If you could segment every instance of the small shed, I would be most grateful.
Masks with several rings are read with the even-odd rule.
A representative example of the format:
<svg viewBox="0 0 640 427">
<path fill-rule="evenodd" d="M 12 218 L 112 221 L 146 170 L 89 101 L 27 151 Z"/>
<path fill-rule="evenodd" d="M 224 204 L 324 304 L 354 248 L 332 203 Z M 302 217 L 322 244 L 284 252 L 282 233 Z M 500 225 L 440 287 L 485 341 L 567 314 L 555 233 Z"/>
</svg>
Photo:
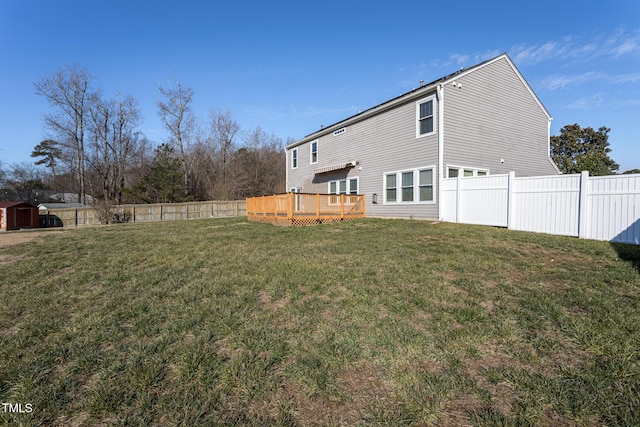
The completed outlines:
<svg viewBox="0 0 640 427">
<path fill-rule="evenodd" d="M 32 227 L 39 227 L 39 214 L 37 206 L 23 202 L 0 202 L 0 231 Z"/>
</svg>

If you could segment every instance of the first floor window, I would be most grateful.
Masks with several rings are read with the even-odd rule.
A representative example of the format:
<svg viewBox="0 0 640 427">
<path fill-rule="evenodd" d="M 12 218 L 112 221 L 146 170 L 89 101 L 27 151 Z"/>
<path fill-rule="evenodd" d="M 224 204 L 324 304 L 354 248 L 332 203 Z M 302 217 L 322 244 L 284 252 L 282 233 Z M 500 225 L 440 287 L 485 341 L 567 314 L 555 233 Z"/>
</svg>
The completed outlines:
<svg viewBox="0 0 640 427">
<path fill-rule="evenodd" d="M 358 177 L 348 178 L 329 182 L 329 194 L 358 194 Z"/>
<path fill-rule="evenodd" d="M 384 176 L 384 185 L 385 203 L 421 203 L 434 201 L 434 167 L 427 167 L 387 173 Z"/>
<path fill-rule="evenodd" d="M 489 171 L 485 169 L 481 169 L 473 167 L 448 166 L 446 170 L 447 170 L 447 178 L 455 178 L 459 176 L 465 177 L 478 176 L 487 176 L 489 173 Z"/>
<path fill-rule="evenodd" d="M 358 177 L 353 177 L 329 182 L 329 194 L 339 195 L 337 194 L 353 195 L 358 194 L 359 181 Z M 341 201 L 336 195 L 330 198 L 329 204 L 337 204 Z M 346 198 L 346 203 L 350 203 L 351 198 Z"/>
<path fill-rule="evenodd" d="M 339 186 L 339 194 L 346 194 L 346 188 L 347 188 L 346 184 L 346 180 L 341 180 L 338 182 Z"/>
<path fill-rule="evenodd" d="M 408 172 L 402 172 L 402 202 L 409 202 L 414 200 L 414 185 L 413 178 L 414 174 L 413 171 Z"/>
<path fill-rule="evenodd" d="M 396 202 L 397 198 L 396 197 L 396 190 L 397 192 L 396 183 L 397 174 L 395 173 L 385 175 L 385 186 L 386 202 Z"/>
<path fill-rule="evenodd" d="M 357 194 L 358 192 L 358 180 L 356 177 L 355 179 L 351 179 L 347 182 L 349 182 L 349 190 L 348 188 L 349 194 Z"/>
<path fill-rule="evenodd" d="M 433 169 L 425 169 L 419 171 L 419 201 L 433 201 Z"/>
</svg>

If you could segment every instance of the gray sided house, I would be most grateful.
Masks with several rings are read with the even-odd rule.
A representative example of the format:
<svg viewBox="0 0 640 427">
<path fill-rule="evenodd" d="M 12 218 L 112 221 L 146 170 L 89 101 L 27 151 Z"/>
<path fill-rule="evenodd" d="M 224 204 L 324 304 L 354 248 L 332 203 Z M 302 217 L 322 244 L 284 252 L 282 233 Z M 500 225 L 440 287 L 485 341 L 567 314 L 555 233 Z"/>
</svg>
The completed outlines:
<svg viewBox="0 0 640 427">
<path fill-rule="evenodd" d="M 530 176 L 558 174 L 558 170 L 550 157 L 550 115 L 507 55 L 502 55 L 444 77 L 323 129 L 287 146 L 287 191 L 328 194 L 365 194 L 368 216 L 441 219 L 439 202 L 442 179 L 459 176 L 477 176 L 515 172 L 517 176 Z"/>
</svg>

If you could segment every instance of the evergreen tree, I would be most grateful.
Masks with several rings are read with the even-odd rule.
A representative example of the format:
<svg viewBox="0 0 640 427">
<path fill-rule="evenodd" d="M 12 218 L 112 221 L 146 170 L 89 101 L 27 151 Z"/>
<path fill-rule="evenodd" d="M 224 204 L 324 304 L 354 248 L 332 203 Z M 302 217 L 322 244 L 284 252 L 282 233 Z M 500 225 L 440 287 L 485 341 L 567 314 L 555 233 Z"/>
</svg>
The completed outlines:
<svg viewBox="0 0 640 427">
<path fill-rule="evenodd" d="M 582 128 L 577 124 L 563 126 L 559 136 L 551 136 L 551 155 L 558 168 L 564 173 L 572 174 L 587 171 L 593 176 L 597 176 L 615 174 L 620 166 L 610 158 L 608 154 L 611 150 L 609 147 L 608 136 L 610 129 L 605 127 L 600 127 L 597 131 L 590 127 Z"/>
</svg>

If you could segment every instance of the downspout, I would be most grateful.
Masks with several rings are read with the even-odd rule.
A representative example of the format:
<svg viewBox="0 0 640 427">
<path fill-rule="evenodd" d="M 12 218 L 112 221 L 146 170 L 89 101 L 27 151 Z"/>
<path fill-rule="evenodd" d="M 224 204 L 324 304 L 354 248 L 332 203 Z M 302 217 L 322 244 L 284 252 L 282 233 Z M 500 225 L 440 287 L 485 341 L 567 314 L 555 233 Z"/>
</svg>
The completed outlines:
<svg viewBox="0 0 640 427">
<path fill-rule="evenodd" d="M 557 174 L 562 174 L 562 173 L 553 159 L 551 153 L 551 144 L 550 140 L 551 134 L 551 127 L 553 118 L 549 117 L 548 122 L 547 146 L 547 157 L 549 162 L 551 163 Z"/>
<path fill-rule="evenodd" d="M 286 173 L 285 180 L 285 187 L 284 191 L 285 193 L 289 192 L 289 150 L 285 148 L 285 169 Z"/>
<path fill-rule="evenodd" d="M 438 220 L 442 222 L 442 187 L 444 174 L 443 169 L 444 160 L 443 159 L 444 135 L 444 87 L 442 83 L 437 86 L 438 114 L 438 185 L 437 189 L 438 201 Z"/>
</svg>

